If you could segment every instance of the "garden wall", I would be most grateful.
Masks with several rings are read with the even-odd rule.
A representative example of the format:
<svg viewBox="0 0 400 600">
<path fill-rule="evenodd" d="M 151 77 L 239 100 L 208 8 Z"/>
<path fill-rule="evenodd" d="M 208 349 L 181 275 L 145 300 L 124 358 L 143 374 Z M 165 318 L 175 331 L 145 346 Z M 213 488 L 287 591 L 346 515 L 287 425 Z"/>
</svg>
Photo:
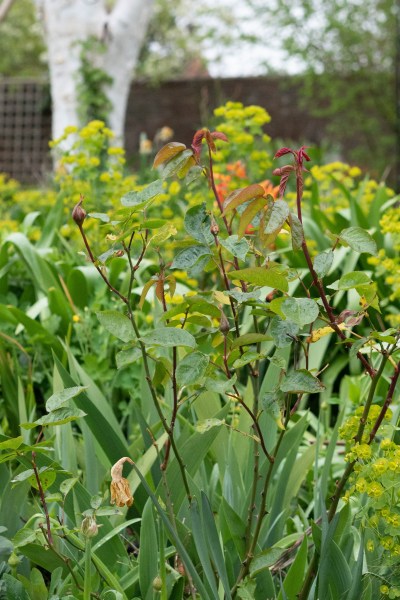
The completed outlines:
<svg viewBox="0 0 400 600">
<path fill-rule="evenodd" d="M 223 79 L 215 80 L 210 78 L 185 80 L 167 82 L 157 87 L 142 83 L 136 83 L 132 86 L 126 118 L 126 146 L 128 158 L 137 154 L 140 134 L 145 133 L 151 140 L 158 129 L 166 125 L 174 130 L 174 138 L 189 145 L 194 130 L 206 122 L 215 107 L 227 100 L 241 101 L 245 104 L 257 104 L 267 108 L 273 119 L 266 129 L 270 135 L 299 143 L 321 144 L 324 138 L 324 121 L 312 117 L 299 107 L 297 88 L 290 78 L 259 78 Z M 43 180 L 50 168 L 48 145 L 51 133 L 51 105 L 49 87 L 45 80 L 0 80 L 0 172 L 5 172 L 23 182 L 30 183 Z"/>
</svg>

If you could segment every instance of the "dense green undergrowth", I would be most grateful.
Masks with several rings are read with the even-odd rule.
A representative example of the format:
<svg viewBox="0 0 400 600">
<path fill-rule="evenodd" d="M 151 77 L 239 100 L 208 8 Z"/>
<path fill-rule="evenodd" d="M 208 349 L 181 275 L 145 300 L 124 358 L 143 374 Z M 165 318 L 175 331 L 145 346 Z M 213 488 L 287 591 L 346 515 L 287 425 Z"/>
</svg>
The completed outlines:
<svg viewBox="0 0 400 600">
<path fill-rule="evenodd" d="M 112 145 L 112 133 L 98 120 L 78 132 L 72 128 L 52 145 L 59 158 L 53 184 L 49 189 L 26 190 L 4 176 L 0 181 L 3 215 L 0 255 L 0 441 L 1 457 L 0 474 L 0 596 L 26 599 L 172 599 L 367 599 L 400 597 L 400 540 L 398 419 L 400 250 L 399 199 L 385 185 L 363 177 L 359 169 L 339 163 L 313 167 L 307 148 L 273 150 L 262 126 L 270 119 L 263 109 L 230 103 L 216 110 L 215 130 L 199 129 L 190 147 L 171 141 L 156 154 L 153 171 L 125 176 L 123 151 Z"/>
</svg>

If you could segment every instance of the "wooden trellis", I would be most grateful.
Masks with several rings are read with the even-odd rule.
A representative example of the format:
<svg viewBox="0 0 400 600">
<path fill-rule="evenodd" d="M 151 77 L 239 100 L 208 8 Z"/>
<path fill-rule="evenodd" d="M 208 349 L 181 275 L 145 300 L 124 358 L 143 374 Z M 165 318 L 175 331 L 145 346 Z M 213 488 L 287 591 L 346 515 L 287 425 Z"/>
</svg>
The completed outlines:
<svg viewBox="0 0 400 600">
<path fill-rule="evenodd" d="M 0 80 L 0 171 L 22 182 L 33 182 L 42 180 L 45 173 L 50 167 L 48 144 L 50 133 L 50 118 L 48 86 L 42 81 L 34 80 L 12 80 Z"/>
</svg>

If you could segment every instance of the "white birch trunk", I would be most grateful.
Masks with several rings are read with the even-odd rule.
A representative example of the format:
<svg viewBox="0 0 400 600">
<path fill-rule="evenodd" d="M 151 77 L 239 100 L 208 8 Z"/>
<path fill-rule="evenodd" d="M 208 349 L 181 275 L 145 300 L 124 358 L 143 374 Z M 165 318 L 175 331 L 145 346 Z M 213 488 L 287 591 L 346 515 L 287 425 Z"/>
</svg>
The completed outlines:
<svg viewBox="0 0 400 600">
<path fill-rule="evenodd" d="M 37 0 L 39 14 L 43 22 L 48 51 L 48 57 L 52 102 L 52 134 L 54 139 L 61 136 L 66 126 L 72 125 L 79 126 L 77 88 L 80 65 L 81 42 L 93 35 L 106 42 L 106 52 L 96 58 L 96 65 L 112 77 L 113 83 L 106 92 L 112 104 L 109 124 L 116 134 L 118 142 L 123 143 L 123 137 L 126 107 L 133 73 L 154 5 L 154 0 L 118 0 L 110 13 L 106 12 L 104 0 L 91 1 L 85 0 Z"/>
<path fill-rule="evenodd" d="M 109 41 L 107 51 L 103 57 L 103 70 L 112 77 L 113 82 L 106 91 L 107 95 L 111 102 L 112 107 L 109 119 L 109 125 L 116 135 L 117 141 L 122 144 L 124 137 L 124 127 L 126 110 L 131 82 L 152 13 L 154 6 L 154 0 L 119 0 L 109 17 L 107 24 L 108 37 Z"/>
</svg>

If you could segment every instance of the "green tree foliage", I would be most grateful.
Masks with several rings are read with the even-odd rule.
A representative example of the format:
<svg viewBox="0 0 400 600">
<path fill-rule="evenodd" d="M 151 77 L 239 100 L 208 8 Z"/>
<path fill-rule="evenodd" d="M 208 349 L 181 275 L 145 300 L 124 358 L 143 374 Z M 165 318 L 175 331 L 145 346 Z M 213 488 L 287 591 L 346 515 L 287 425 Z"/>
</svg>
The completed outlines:
<svg viewBox="0 0 400 600">
<path fill-rule="evenodd" d="M 193 8 L 188 0 L 179 0 L 172 4 L 166 0 L 158 0 L 142 51 L 137 72 L 138 76 L 155 82 L 181 76 L 194 66 L 197 72 L 206 71 L 206 60 L 201 51 L 206 39 L 216 39 L 217 31 L 223 48 L 233 38 L 233 34 L 229 34 L 229 28 L 232 24 L 232 16 L 226 7 L 214 7 L 207 1 Z M 33 0 L 16 0 L 5 20 L 0 25 L 0 74 L 10 76 L 20 76 L 46 74 L 45 48 L 40 25 L 37 21 Z M 225 32 L 221 41 L 221 28 L 223 24 Z M 85 65 L 87 50 L 83 60 L 83 69 Z"/>
<path fill-rule="evenodd" d="M 281 38 L 288 60 L 297 59 L 305 70 L 299 78 L 304 103 L 312 114 L 328 119 L 328 132 L 331 142 L 344 143 L 352 148 L 351 159 L 371 168 L 380 176 L 387 166 L 387 156 L 393 151 L 395 122 L 394 77 L 396 50 L 396 4 L 391 0 L 335 0 L 329 3 L 318 0 L 296 0 L 290 4 L 282 0 L 276 0 L 274 9 L 267 15 L 269 24 Z M 265 14 L 265 9 L 259 0 L 249 0 L 250 6 Z"/>
<path fill-rule="evenodd" d="M 187 0 L 171 3 L 166 0 L 158 0 L 153 17 L 147 35 L 147 39 L 142 49 L 138 69 L 138 75 L 155 82 L 169 78 L 179 77 L 189 69 L 192 64 L 196 63 L 199 69 L 206 69 L 206 63 L 201 51 L 201 37 L 192 21 L 193 10 L 188 13 Z"/>
<path fill-rule="evenodd" d="M 4 21 L 0 23 L 0 74 L 3 76 L 31 76 L 45 73 L 45 62 L 43 59 L 45 51 L 45 46 L 43 41 L 40 27 L 36 20 L 35 9 L 32 0 L 18 0 L 11 8 Z"/>
</svg>

